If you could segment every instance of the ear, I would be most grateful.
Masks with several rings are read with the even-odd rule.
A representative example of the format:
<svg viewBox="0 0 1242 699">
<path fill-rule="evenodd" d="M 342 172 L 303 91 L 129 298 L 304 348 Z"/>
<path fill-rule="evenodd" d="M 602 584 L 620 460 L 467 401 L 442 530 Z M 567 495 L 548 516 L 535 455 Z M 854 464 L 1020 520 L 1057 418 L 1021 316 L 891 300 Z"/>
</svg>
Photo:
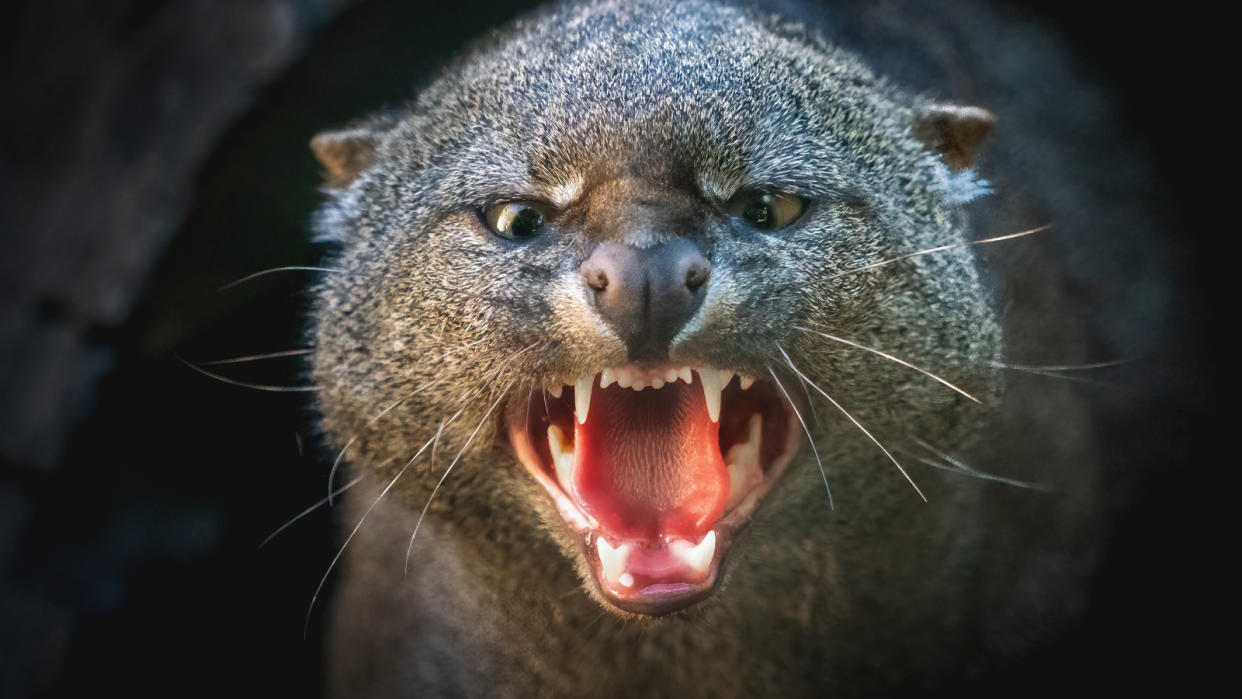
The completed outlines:
<svg viewBox="0 0 1242 699">
<path fill-rule="evenodd" d="M 325 183 L 328 188 L 344 189 L 366 169 L 375 163 L 379 133 L 369 128 L 359 127 L 320 132 L 311 139 L 310 146 L 313 153 L 325 170 Z"/>
<path fill-rule="evenodd" d="M 926 104 L 916 108 L 913 126 L 913 135 L 929 149 L 941 155 L 945 163 L 951 170 L 960 171 L 971 168 L 982 144 L 995 122 L 995 116 L 987 110 L 976 107 L 947 104 Z"/>
</svg>

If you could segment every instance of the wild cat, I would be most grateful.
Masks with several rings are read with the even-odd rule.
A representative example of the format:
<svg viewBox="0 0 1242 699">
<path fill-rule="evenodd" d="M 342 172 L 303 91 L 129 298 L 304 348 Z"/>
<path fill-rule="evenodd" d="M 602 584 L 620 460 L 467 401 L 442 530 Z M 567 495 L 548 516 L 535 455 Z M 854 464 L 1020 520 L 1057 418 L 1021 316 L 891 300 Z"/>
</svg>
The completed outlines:
<svg viewBox="0 0 1242 699">
<path fill-rule="evenodd" d="M 717 696 L 832 691 L 849 695 L 937 686 L 1018 653 L 1076 610 L 1073 603 L 1092 559 L 1097 456 L 1087 408 L 1069 385 L 1014 378 L 1032 349 L 1066 364 L 1084 355 L 1065 284 L 1078 278 L 1043 242 L 1048 223 L 1060 230 L 1092 227 L 1116 213 L 1098 201 L 1064 195 L 1087 179 L 1047 114 L 997 87 L 1004 65 L 953 65 L 953 80 L 859 45 L 846 48 L 778 15 L 736 4 L 653 2 L 562 3 L 520 19 L 461 56 L 410 104 L 317 136 L 312 146 L 327 174 L 328 196 L 314 227 L 334 248 L 314 289 L 312 373 L 325 436 L 343 470 L 363 479 L 346 493 L 346 530 L 331 640 L 332 692 L 346 696 L 496 694 Z M 824 19 L 848 43 L 864 37 L 875 10 L 847 5 Z M 1029 65 L 1063 67 L 1023 42 L 1025 31 L 977 22 L 1032 52 Z M 1064 179 L 1032 181 L 1017 169 L 1062 157 Z M 937 82 L 907 86 L 880 70 L 889 65 Z M 995 120 L 996 143 L 981 173 L 973 169 Z M 934 25 L 908 34 L 936 47 Z"/>
</svg>

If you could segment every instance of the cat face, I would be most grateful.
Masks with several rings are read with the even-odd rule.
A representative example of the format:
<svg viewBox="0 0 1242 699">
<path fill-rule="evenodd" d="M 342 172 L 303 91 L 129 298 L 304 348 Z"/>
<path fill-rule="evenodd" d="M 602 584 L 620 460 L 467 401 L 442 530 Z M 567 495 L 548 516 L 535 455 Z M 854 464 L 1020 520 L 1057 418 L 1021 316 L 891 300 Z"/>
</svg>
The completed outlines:
<svg viewBox="0 0 1242 699">
<path fill-rule="evenodd" d="M 902 467 L 884 445 L 896 438 L 933 434 L 943 443 L 967 440 L 977 425 L 970 406 L 996 389 L 987 363 L 999 355 L 1000 338 L 956 209 L 963 180 L 936 155 L 963 146 L 952 110 L 928 110 L 885 86 L 854 61 L 732 8 L 653 3 L 575 9 L 517 27 L 453 67 L 409 109 L 321 141 L 317 150 L 339 186 L 320 216 L 320 233 L 341 243 L 335 269 L 316 291 L 314 371 L 329 436 L 355 461 L 378 471 L 419 517 L 470 518 L 496 530 L 523 529 L 538 537 L 540 520 L 604 607 L 625 614 L 661 616 L 713 595 L 752 520 L 794 501 L 786 472 L 818 473 L 824 483 L 800 478 L 797 488 L 829 486 L 832 472 L 850 469 L 862 450 Z"/>
</svg>

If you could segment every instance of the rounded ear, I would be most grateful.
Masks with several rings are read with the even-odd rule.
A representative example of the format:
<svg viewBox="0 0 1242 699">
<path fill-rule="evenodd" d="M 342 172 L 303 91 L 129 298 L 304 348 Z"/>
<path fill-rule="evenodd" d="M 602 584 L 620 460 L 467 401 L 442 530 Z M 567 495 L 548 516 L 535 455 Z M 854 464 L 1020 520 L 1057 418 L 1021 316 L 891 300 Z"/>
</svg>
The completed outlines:
<svg viewBox="0 0 1242 699">
<path fill-rule="evenodd" d="M 310 146 L 313 153 L 325 170 L 325 186 L 336 189 L 344 189 L 366 169 L 375 163 L 379 133 L 375 130 L 364 127 L 357 127 L 320 132 L 311 139 Z"/>
<path fill-rule="evenodd" d="M 982 144 L 995 122 L 995 116 L 987 110 L 976 107 L 947 104 L 926 104 L 916 108 L 913 126 L 913 135 L 929 149 L 939 154 L 950 169 L 957 171 L 967 170 L 972 167 Z"/>
</svg>

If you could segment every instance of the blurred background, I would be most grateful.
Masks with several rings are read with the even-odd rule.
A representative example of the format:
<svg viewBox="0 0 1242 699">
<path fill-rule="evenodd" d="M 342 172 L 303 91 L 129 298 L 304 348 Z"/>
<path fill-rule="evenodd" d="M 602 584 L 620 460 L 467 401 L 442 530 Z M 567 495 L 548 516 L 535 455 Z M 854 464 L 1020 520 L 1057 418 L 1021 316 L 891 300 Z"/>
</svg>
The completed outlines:
<svg viewBox="0 0 1242 699">
<path fill-rule="evenodd" d="M 133 695 L 321 696 L 324 602 L 307 607 L 340 538 L 333 512 L 320 507 L 260 548 L 268 535 L 324 496 L 331 456 L 318 444 L 306 392 L 258 392 L 210 379 L 183 364 L 304 348 L 304 288 L 314 272 L 284 271 L 222 288 L 261 269 L 317 264 L 306 230 L 321 175 L 305 144 L 315 132 L 408 97 L 461 45 L 533 5 L 465 0 L 432 4 L 395 0 L 31 0 L 12 3 L 0 31 L 0 520 L 0 697 L 73 696 L 113 689 Z M 1186 52 L 1195 12 L 1083 16 L 1079 2 L 1007 2 L 1073 49 L 1086 75 L 1111 89 L 1125 117 L 1117 126 L 1155 166 L 1150 189 L 1175 223 L 1166 236 L 1178 254 L 1178 304 L 1188 319 L 1179 338 L 1190 400 L 1168 404 L 1178 458 L 1153 464 L 1114 498 L 1113 524 L 1082 620 L 1018 663 L 954 691 L 1039 695 L 1066 685 L 1116 690 L 1184 686 L 1184 652 L 1200 621 L 1188 584 L 1205 574 L 1196 545 L 1198 483 L 1208 456 L 1201 444 L 1214 402 L 1199 382 L 1206 343 L 1198 317 L 1207 290 L 1196 278 L 1208 226 L 1194 200 L 1202 138 L 1189 148 L 1196 112 L 1177 96 L 1190 94 L 1200 69 Z M 244 382 L 303 387 L 299 356 L 207 367 Z"/>
</svg>

